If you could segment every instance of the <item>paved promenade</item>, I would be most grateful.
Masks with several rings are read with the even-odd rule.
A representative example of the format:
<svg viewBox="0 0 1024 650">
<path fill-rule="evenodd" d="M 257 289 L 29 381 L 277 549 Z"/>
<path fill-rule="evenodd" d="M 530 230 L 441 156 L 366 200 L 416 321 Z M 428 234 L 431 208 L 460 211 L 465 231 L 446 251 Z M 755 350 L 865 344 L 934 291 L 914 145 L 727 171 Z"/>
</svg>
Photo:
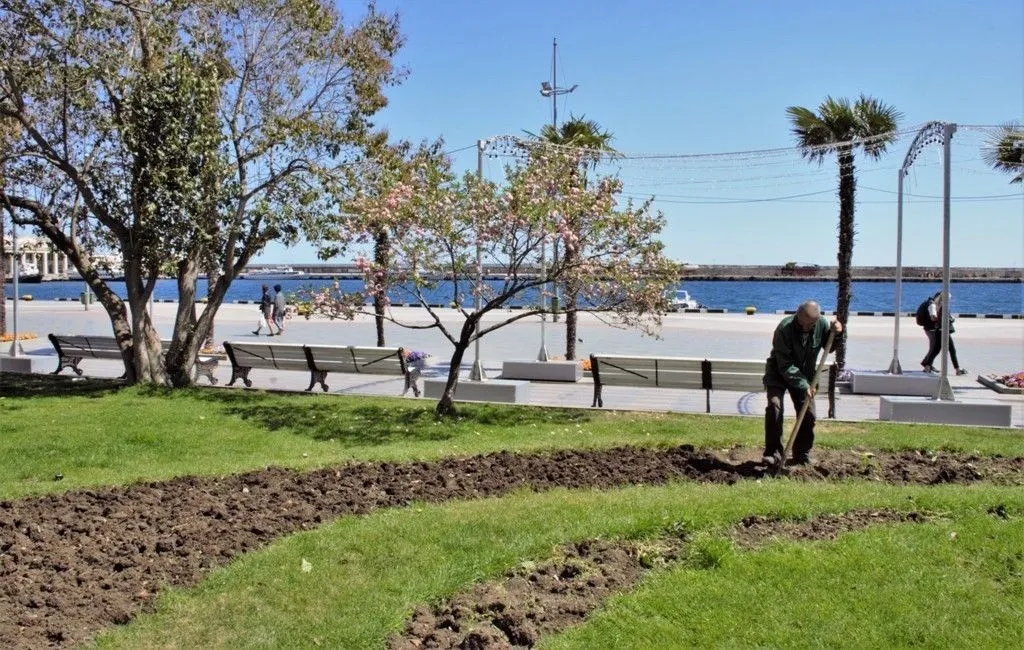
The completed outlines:
<svg viewBox="0 0 1024 650">
<path fill-rule="evenodd" d="M 581 358 L 593 352 L 747 359 L 764 359 L 769 351 L 772 332 L 781 314 L 687 314 L 666 315 L 659 339 L 642 336 L 638 331 L 617 329 L 588 314 L 581 316 L 576 355 Z M 960 319 L 954 335 L 962 366 L 970 370 L 969 375 L 949 378 L 958 399 L 991 399 L 1011 403 L 1015 427 L 1024 427 L 1024 396 L 996 394 L 975 381 L 978 374 L 1015 372 L 1024 369 L 1024 320 L 992 319 Z M 46 333 L 111 335 L 110 324 L 105 312 L 95 303 L 87 312 L 79 303 L 40 301 L 19 304 L 19 331 L 37 333 L 39 338 L 22 344 L 27 354 L 36 358 L 35 371 L 48 373 L 58 365 Z M 893 357 L 894 318 L 879 316 L 851 316 L 849 328 L 847 367 L 860 370 L 887 370 Z M 489 377 L 498 377 L 503 360 L 535 359 L 541 344 L 541 320 L 532 316 L 487 335 L 480 343 L 480 356 Z M 285 333 L 273 342 L 374 345 L 376 338 L 372 319 L 363 317 L 352 322 L 297 318 L 287 321 Z M 659 411 L 705 412 L 705 398 L 703 390 L 604 388 L 605 408 Z M 437 329 L 405 329 L 389 323 L 386 327 L 387 343 L 434 354 L 424 377 L 445 375 L 452 346 Z M 540 405 L 590 407 L 593 393 L 592 382 L 585 380 L 576 384 L 533 383 L 529 402 Z M 256 340 L 252 333 L 259 313 L 255 305 L 223 305 L 216 319 L 216 340 Z M 333 374 L 329 376 L 330 393 L 400 395 L 402 380 Z M 712 413 L 761 417 L 765 407 L 764 394 L 714 390 L 711 400 Z M 917 371 L 927 345 L 924 334 L 911 318 L 900 318 L 901 333 L 899 358 L 904 371 Z M 838 420 L 877 420 L 878 396 L 840 394 L 837 404 Z M 309 380 L 306 373 L 254 370 L 251 376 L 255 387 L 289 390 L 305 390 Z M 551 356 L 565 355 L 564 322 L 544 324 L 546 346 Z M 82 365 L 89 376 L 118 376 L 122 371 L 117 362 L 86 359 Z M 394 315 L 408 325 L 423 327 L 432 323 L 427 311 L 416 308 L 395 308 Z M 154 319 L 162 336 L 170 335 L 175 304 L 153 304 Z M 456 335 L 462 321 L 455 310 L 438 310 L 443 324 Z M 512 310 L 489 315 L 484 327 L 516 315 Z M 223 361 L 216 373 L 222 385 L 230 378 L 230 365 Z M 826 414 L 825 399 L 818 399 L 819 418 Z M 472 345 L 464 361 L 466 367 L 475 359 Z M 7 301 L 9 327 L 12 303 Z"/>
</svg>

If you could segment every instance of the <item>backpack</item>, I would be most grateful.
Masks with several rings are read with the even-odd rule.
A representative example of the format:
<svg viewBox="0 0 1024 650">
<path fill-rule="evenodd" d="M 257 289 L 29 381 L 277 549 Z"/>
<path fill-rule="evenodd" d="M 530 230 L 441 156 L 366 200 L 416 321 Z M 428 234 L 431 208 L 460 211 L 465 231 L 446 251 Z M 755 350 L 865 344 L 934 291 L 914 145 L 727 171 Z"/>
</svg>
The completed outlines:
<svg viewBox="0 0 1024 650">
<path fill-rule="evenodd" d="M 929 314 L 929 307 L 932 302 L 932 298 L 928 298 L 919 305 L 916 312 L 916 323 L 920 326 L 925 327 L 929 327 L 933 325 L 932 320 Z"/>
</svg>

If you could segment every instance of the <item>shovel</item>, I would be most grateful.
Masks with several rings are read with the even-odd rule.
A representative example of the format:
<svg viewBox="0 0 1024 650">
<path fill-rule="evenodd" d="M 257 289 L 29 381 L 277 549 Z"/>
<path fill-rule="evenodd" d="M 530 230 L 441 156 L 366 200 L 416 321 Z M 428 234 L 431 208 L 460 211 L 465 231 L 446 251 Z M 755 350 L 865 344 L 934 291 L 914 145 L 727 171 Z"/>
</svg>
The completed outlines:
<svg viewBox="0 0 1024 650">
<path fill-rule="evenodd" d="M 806 398 L 801 407 L 794 425 L 782 454 L 782 457 L 778 467 L 779 471 L 785 466 L 786 459 L 789 457 L 796 435 L 803 421 L 807 411 L 813 398 Z M 826 362 L 834 340 L 835 330 L 830 328 L 829 335 L 826 343 L 822 350 L 821 358 L 818 363 L 810 385 L 817 391 L 818 381 Z"/>
</svg>

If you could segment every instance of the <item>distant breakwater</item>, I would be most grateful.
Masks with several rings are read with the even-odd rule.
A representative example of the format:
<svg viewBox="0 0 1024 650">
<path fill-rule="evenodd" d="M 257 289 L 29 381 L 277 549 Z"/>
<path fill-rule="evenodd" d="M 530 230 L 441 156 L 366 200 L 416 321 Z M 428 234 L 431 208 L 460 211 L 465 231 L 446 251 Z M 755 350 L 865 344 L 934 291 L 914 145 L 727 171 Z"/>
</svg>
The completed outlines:
<svg viewBox="0 0 1024 650">
<path fill-rule="evenodd" d="M 834 281 L 838 279 L 838 268 L 834 266 L 797 266 L 741 265 L 709 265 L 685 270 L 682 276 L 686 279 L 715 281 L 723 280 Z M 1024 272 L 1018 267 L 951 267 L 950 276 L 952 281 L 1024 283 Z M 851 269 L 852 280 L 860 282 L 893 282 L 896 278 L 896 266 L 856 266 Z M 905 266 L 902 270 L 902 280 L 906 282 L 942 282 L 943 269 L 939 267 Z"/>
<path fill-rule="evenodd" d="M 727 281 L 763 280 L 794 281 L 835 281 L 839 274 L 836 266 L 788 265 L 689 265 L 683 268 L 680 275 L 680 280 Z M 1018 267 L 953 267 L 950 271 L 952 281 L 1015 283 L 1024 283 L 1024 272 Z M 361 279 L 362 275 L 354 264 L 292 264 L 292 268 L 305 274 L 306 279 Z M 862 282 L 893 282 L 896 277 L 896 266 L 856 266 L 851 269 L 852 280 Z M 941 282 L 943 275 L 942 267 L 907 266 L 902 268 L 902 280 L 906 282 Z M 483 274 L 489 279 L 501 279 L 507 270 L 503 267 L 484 265 Z M 249 270 L 271 268 L 275 265 L 249 265 Z M 521 274 L 539 273 L 539 269 L 525 268 L 520 270 Z"/>
</svg>

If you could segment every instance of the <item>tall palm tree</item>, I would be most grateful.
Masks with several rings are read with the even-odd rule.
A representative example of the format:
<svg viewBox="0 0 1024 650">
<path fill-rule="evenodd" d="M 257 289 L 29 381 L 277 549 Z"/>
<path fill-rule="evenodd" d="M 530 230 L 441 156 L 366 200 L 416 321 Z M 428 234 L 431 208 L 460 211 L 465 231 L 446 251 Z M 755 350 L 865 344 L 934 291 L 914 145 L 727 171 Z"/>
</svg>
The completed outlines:
<svg viewBox="0 0 1024 650">
<path fill-rule="evenodd" d="M 871 97 L 861 95 L 855 102 L 842 98 L 827 97 L 816 112 L 808 108 L 796 106 L 787 107 L 786 112 L 792 124 L 792 132 L 802 150 L 803 157 L 820 165 L 832 153 L 836 153 L 839 169 L 839 197 L 838 250 L 837 256 L 838 278 L 836 317 L 845 326 L 848 319 L 851 296 L 851 275 L 854 234 L 855 189 L 856 185 L 854 159 L 858 149 L 872 159 L 879 159 L 895 138 L 898 122 L 903 115 L 893 107 Z M 836 364 L 841 369 L 845 366 L 846 338 L 844 333 L 836 347 Z"/>
<path fill-rule="evenodd" d="M 983 146 L 982 153 L 983 160 L 997 171 L 1014 174 L 1011 183 L 1024 183 L 1024 129 L 1018 123 L 1010 123 L 1005 125 Z"/>
<path fill-rule="evenodd" d="M 579 181 L 585 187 L 587 167 L 593 168 L 605 154 L 616 151 L 609 145 L 614 136 L 603 128 L 596 121 L 570 115 L 570 119 L 557 126 L 549 124 L 542 127 L 539 135 L 526 132 L 534 138 L 555 144 L 591 150 L 584 158 L 584 169 L 580 170 Z M 577 325 L 576 303 L 580 288 L 569 281 L 564 289 L 564 300 L 566 319 L 566 360 L 576 359 Z M 563 264 L 574 264 L 579 253 L 566 250 Z M 575 215 L 565 215 L 570 227 L 574 230 Z M 554 252 L 556 264 L 558 260 L 558 250 L 556 241 Z"/>
</svg>

